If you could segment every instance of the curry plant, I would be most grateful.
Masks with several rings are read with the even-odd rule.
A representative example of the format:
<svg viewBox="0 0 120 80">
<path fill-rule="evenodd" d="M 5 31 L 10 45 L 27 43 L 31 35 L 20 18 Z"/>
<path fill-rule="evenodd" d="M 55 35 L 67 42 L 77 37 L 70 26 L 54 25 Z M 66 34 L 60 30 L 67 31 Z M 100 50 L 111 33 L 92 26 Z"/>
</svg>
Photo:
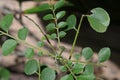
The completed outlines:
<svg viewBox="0 0 120 80">
<path fill-rule="evenodd" d="M 53 4 L 52 0 L 50 0 L 50 4 L 45 3 L 40 5 L 41 6 L 34 7 L 30 9 L 23 11 L 23 16 L 30 20 L 33 24 L 34 23 L 39 30 L 43 35 L 42 39 L 41 40 L 36 43 L 38 43 L 37 45 L 33 45 L 26 41 L 26 38 L 29 32 L 29 30 L 25 27 L 21 28 L 18 32 L 18 36 L 16 37 L 13 36 L 8 33 L 14 17 L 13 18 L 13 14 L 8 14 L 5 16 L 3 18 L 0 22 L 0 29 L 2 29 L 0 32 L 1 35 L 5 35 L 10 37 L 11 39 L 6 40 L 3 44 L 2 47 L 2 54 L 6 56 L 11 54 L 15 49 L 18 44 L 24 44 L 22 45 L 29 47 L 24 51 L 25 55 L 25 56 L 28 60 L 25 65 L 25 69 L 24 70 L 27 75 L 31 75 L 36 74 L 38 75 L 38 80 L 55 80 L 57 75 L 57 70 L 48 67 L 48 66 L 42 69 L 41 67 L 42 65 L 39 60 L 35 59 L 34 58 L 35 54 L 34 51 L 37 50 L 38 50 L 38 56 L 40 56 L 47 55 L 55 60 L 57 65 L 59 66 L 59 70 L 60 72 L 64 72 L 66 73 L 65 75 L 60 77 L 60 80 L 96 80 L 97 78 L 94 73 L 94 67 L 99 66 L 97 67 L 103 66 L 102 63 L 108 60 L 110 56 L 111 52 L 109 47 L 105 47 L 101 49 L 98 53 L 98 61 L 96 62 L 92 62 L 91 60 L 94 54 L 94 52 L 90 47 L 86 47 L 82 49 L 82 51 L 77 54 L 73 54 L 75 53 L 74 51 L 77 39 L 80 32 L 81 25 L 84 18 L 86 17 L 92 29 L 99 33 L 103 33 L 106 32 L 110 22 L 109 14 L 103 9 L 99 7 L 95 8 L 91 10 L 91 14 L 82 14 L 80 20 L 78 20 L 74 14 L 69 15 L 66 20 L 63 21 L 62 18 L 66 15 L 66 11 L 65 10 L 59 11 L 59 7 L 60 9 L 65 3 L 65 1 L 64 0 L 60 0 L 54 4 Z M 67 54 L 69 54 L 69 58 L 68 59 L 64 58 L 63 57 L 62 55 L 65 50 L 65 46 L 61 46 L 61 38 L 65 37 L 66 36 L 68 31 L 71 31 L 69 30 L 73 30 L 76 32 L 70 52 Z M 49 13 L 45 15 L 44 14 L 43 20 L 49 22 L 45 28 L 46 28 L 45 31 L 37 24 L 36 25 L 35 21 L 24 15 L 26 14 L 30 14 L 42 12 L 44 11 L 49 11 Z M 48 51 L 43 49 L 45 42 L 46 40 L 53 51 Z M 57 45 L 57 49 L 52 45 L 51 40 L 56 40 L 58 44 Z M 85 58 L 84 59 L 84 61 L 81 61 L 81 57 Z M 72 60 L 72 57 L 76 58 L 74 59 L 76 60 Z M 76 23 L 79 22 L 79 24 Z"/>
</svg>

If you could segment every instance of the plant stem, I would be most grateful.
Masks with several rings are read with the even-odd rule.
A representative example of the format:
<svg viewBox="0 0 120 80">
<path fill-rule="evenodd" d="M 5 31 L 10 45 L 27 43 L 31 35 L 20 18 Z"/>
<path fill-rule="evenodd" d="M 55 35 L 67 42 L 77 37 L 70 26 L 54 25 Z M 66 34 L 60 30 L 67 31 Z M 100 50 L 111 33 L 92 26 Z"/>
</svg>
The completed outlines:
<svg viewBox="0 0 120 80">
<path fill-rule="evenodd" d="M 39 51 L 42 51 L 53 57 L 55 56 L 51 53 L 50 53 L 42 48 L 35 46 L 23 40 L 21 40 L 17 38 L 10 35 L 9 34 L 2 31 L 0 31 L 1 34 L 2 32 L 2 34 L 14 39 L 19 43 L 23 44 L 25 46 L 30 47 Z"/>
<path fill-rule="evenodd" d="M 86 65 L 90 64 L 89 65 L 97 66 L 102 67 L 100 66 L 107 67 L 105 65 L 98 63 L 90 62 L 86 62 L 78 60 L 70 60 L 73 62 L 81 63 Z"/>
<path fill-rule="evenodd" d="M 40 61 L 38 59 L 38 74 L 39 72 L 38 76 L 38 80 L 40 80 L 41 74 L 41 70 Z"/>
<path fill-rule="evenodd" d="M 56 16 L 54 9 L 52 9 L 53 14 L 54 18 L 55 26 L 56 26 L 57 34 L 58 45 L 58 49 L 60 49 L 60 40 L 59 29 Z"/>
<path fill-rule="evenodd" d="M 56 52 L 54 48 L 49 39 L 46 35 L 46 34 L 38 24 L 33 20 L 27 16 L 24 15 L 24 16 L 36 25 L 36 26 L 44 36 L 52 49 L 55 54 Z"/>
<path fill-rule="evenodd" d="M 23 25 L 22 16 L 22 1 L 19 1 L 19 12 L 20 10 L 19 16 L 19 20 L 22 25 Z"/>
<path fill-rule="evenodd" d="M 71 74 L 75 79 L 76 80 L 77 80 L 76 76 L 74 74 L 71 69 L 68 65 L 64 60 L 64 59 L 61 60 L 62 62 L 70 72 Z"/>
<path fill-rule="evenodd" d="M 69 58 L 70 60 L 73 54 L 76 43 L 78 37 L 79 31 L 80 33 L 80 29 L 84 16 L 86 15 L 82 15 L 79 23 L 78 28 L 76 31 L 76 33 L 72 47 L 72 49 L 71 49 Z"/>
<path fill-rule="evenodd" d="M 40 31 L 44 36 L 45 34 L 45 33 L 37 23 L 33 20 L 27 16 L 26 15 L 22 15 L 25 17 L 35 24 L 36 26 Z"/>
</svg>

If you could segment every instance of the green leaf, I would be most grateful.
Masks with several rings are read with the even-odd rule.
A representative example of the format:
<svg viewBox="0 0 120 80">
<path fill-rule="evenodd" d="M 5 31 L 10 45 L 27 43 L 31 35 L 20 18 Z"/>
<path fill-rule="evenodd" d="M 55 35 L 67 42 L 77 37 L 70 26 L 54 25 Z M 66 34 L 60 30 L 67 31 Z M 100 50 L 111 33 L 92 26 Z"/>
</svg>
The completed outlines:
<svg viewBox="0 0 120 80">
<path fill-rule="evenodd" d="M 61 11 L 56 14 L 56 18 L 59 19 L 64 17 L 66 13 L 65 11 Z"/>
<path fill-rule="evenodd" d="M 50 39 L 56 39 L 57 38 L 57 34 L 56 33 L 52 33 L 50 36 Z"/>
<path fill-rule="evenodd" d="M 38 51 L 38 56 L 42 56 L 43 54 L 43 52 L 41 50 L 39 53 Z"/>
<path fill-rule="evenodd" d="M 47 40 L 45 36 L 42 36 L 41 41 Z M 48 34 L 46 34 L 47 38 L 50 39 L 51 39 L 51 36 Z"/>
<path fill-rule="evenodd" d="M 69 60 L 67 64 L 68 64 L 69 67 L 72 67 L 73 64 L 71 60 Z"/>
<path fill-rule="evenodd" d="M 43 19 L 45 20 L 49 20 L 53 19 L 53 15 L 52 14 L 48 14 L 44 16 Z"/>
<path fill-rule="evenodd" d="M 53 69 L 49 68 L 44 68 L 46 69 L 42 70 L 41 75 L 41 80 L 55 80 L 55 71 Z"/>
<path fill-rule="evenodd" d="M 16 41 L 12 39 L 9 39 L 5 41 L 2 46 L 2 51 L 3 55 L 7 56 L 8 55 L 11 53 L 12 53 L 12 51 L 16 48 L 17 44 L 17 42 Z"/>
<path fill-rule="evenodd" d="M 55 10 L 61 8 L 64 4 L 64 0 L 59 0 L 54 6 L 54 8 Z"/>
<path fill-rule="evenodd" d="M 61 38 L 65 37 L 66 33 L 67 32 L 61 31 L 60 31 L 59 35 Z"/>
<path fill-rule="evenodd" d="M 94 72 L 94 66 L 89 64 L 85 66 L 85 69 L 84 74 L 93 74 Z"/>
<path fill-rule="evenodd" d="M 43 41 L 40 41 L 36 44 L 40 47 L 43 47 L 45 45 Z"/>
<path fill-rule="evenodd" d="M 97 32 L 98 32 L 102 33 L 106 31 L 110 23 L 110 19 L 109 15 L 104 9 L 100 8 L 96 8 L 91 10 L 92 14 L 87 16 L 89 22 L 92 28 Z"/>
<path fill-rule="evenodd" d="M 46 30 L 49 32 L 54 31 L 56 28 L 54 23 L 50 23 L 46 26 Z"/>
<path fill-rule="evenodd" d="M 67 69 L 65 66 L 60 66 L 60 70 L 63 72 L 68 70 Z"/>
<path fill-rule="evenodd" d="M 79 76 L 78 75 L 77 80 L 95 80 L 95 75 L 93 74 L 83 74 Z"/>
<path fill-rule="evenodd" d="M 33 58 L 34 54 L 34 50 L 31 48 L 27 48 L 25 51 L 25 57 L 29 58 Z"/>
<path fill-rule="evenodd" d="M 65 30 L 67 31 L 75 28 L 77 21 L 76 16 L 74 15 L 70 15 L 67 19 L 66 21 L 68 25 L 68 28 Z"/>
<path fill-rule="evenodd" d="M 0 68 L 0 80 L 9 80 L 10 76 L 10 72 L 6 69 L 4 68 Z"/>
<path fill-rule="evenodd" d="M 46 40 L 46 37 L 44 36 L 43 35 L 41 39 L 42 41 Z M 47 37 L 48 37 L 48 36 L 47 35 Z"/>
<path fill-rule="evenodd" d="M 25 69 L 24 70 L 27 75 L 31 75 L 37 72 L 38 68 L 38 64 L 36 60 L 33 59 L 28 61 L 27 62 L 25 65 Z"/>
<path fill-rule="evenodd" d="M 99 62 L 103 62 L 107 61 L 110 57 L 111 52 L 110 49 L 111 48 L 106 47 L 104 48 L 103 48 L 99 51 L 98 56 L 98 60 Z"/>
<path fill-rule="evenodd" d="M 78 74 L 82 72 L 84 68 L 84 64 L 79 63 L 75 63 L 72 70 L 74 74 Z"/>
<path fill-rule="evenodd" d="M 8 15 L 4 16 L 0 22 L 0 28 L 6 32 L 8 32 L 9 29 L 12 23 L 13 19 L 14 18 L 12 14 L 6 14 Z"/>
<path fill-rule="evenodd" d="M 40 4 L 40 5 L 26 10 L 23 12 L 26 14 L 31 14 L 40 12 L 48 10 L 50 10 L 50 5 L 48 4 Z"/>
<path fill-rule="evenodd" d="M 74 80 L 73 76 L 69 74 L 70 75 L 66 75 L 64 76 L 59 80 Z"/>
<path fill-rule="evenodd" d="M 25 28 L 20 29 L 18 32 L 18 38 L 22 40 L 25 40 L 28 34 L 28 29 L 24 27 Z"/>
<path fill-rule="evenodd" d="M 81 56 L 79 53 L 78 54 L 74 54 L 74 58 L 77 60 L 79 60 Z"/>
<path fill-rule="evenodd" d="M 82 52 L 82 56 L 87 60 L 91 59 L 93 55 L 93 50 L 89 47 L 85 47 L 87 48 L 83 48 Z"/>
<path fill-rule="evenodd" d="M 63 52 L 66 48 L 64 46 L 60 46 L 61 52 Z"/>
<path fill-rule="evenodd" d="M 65 22 L 60 22 L 59 24 L 58 22 L 58 27 L 61 28 L 63 28 L 67 26 L 67 23 Z"/>
</svg>

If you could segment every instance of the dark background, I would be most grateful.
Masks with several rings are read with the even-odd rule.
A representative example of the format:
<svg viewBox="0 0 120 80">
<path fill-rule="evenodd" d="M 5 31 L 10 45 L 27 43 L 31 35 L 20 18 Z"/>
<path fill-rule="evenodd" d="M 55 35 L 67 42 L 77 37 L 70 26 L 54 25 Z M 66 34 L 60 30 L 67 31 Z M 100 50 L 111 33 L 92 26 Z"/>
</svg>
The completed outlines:
<svg viewBox="0 0 120 80">
<path fill-rule="evenodd" d="M 119 62 L 120 56 L 120 27 L 120 1 L 116 0 L 115 1 L 113 0 L 67 0 L 74 4 L 74 6 L 69 7 L 65 7 L 65 10 L 66 8 L 68 14 L 75 13 L 79 19 L 81 14 L 85 14 L 89 13 L 91 9 L 98 7 L 100 7 L 106 10 L 110 16 L 111 20 L 108 30 L 104 33 L 98 33 L 93 30 L 92 29 L 89 25 L 88 21 L 86 20 L 88 19 L 84 19 L 81 29 L 78 40 L 77 45 L 80 46 L 84 47 L 88 46 L 93 48 L 93 50 L 98 52 L 101 49 L 99 48 L 106 47 L 110 47 L 112 52 L 111 59 L 112 60 L 120 66 L 120 60 Z M 73 30 L 71 33 L 71 31 L 66 35 L 67 39 L 63 39 L 63 41 L 70 43 L 72 43 L 72 40 L 73 42 L 75 32 Z"/>
</svg>

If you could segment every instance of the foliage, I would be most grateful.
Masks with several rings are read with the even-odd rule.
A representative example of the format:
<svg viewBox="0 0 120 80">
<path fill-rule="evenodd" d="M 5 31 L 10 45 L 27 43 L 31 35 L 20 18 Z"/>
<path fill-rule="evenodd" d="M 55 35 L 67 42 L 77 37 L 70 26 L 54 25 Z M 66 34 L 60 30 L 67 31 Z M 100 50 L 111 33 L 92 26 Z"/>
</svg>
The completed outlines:
<svg viewBox="0 0 120 80">
<path fill-rule="evenodd" d="M 55 80 L 55 71 L 53 69 L 49 68 L 45 68 L 41 73 L 41 80 Z"/>
<path fill-rule="evenodd" d="M 24 27 L 25 28 L 20 29 L 18 32 L 18 38 L 22 39 L 20 40 L 25 40 L 28 34 L 28 29 Z"/>
<path fill-rule="evenodd" d="M 0 28 L 5 31 L 8 32 L 9 29 L 12 23 L 13 19 L 13 15 L 11 14 L 9 14 L 5 16 L 0 22 Z"/>
<path fill-rule="evenodd" d="M 15 48 L 17 44 L 17 41 L 12 39 L 8 39 L 10 40 L 6 40 L 2 46 L 2 49 L 3 55 L 9 55 Z"/>
<path fill-rule="evenodd" d="M 0 67 L 0 80 L 9 80 L 10 76 L 10 73 L 7 69 Z"/>
<path fill-rule="evenodd" d="M 30 75 L 36 73 L 38 69 L 38 65 L 36 60 L 32 59 L 32 60 L 27 61 L 25 65 L 25 70 L 24 70 L 27 75 Z"/>
<path fill-rule="evenodd" d="M 34 21 L 26 16 L 26 18 L 27 18 L 33 22 L 40 30 L 43 35 L 43 39 L 37 42 L 37 46 L 33 45 L 26 41 L 26 40 L 28 33 L 28 29 L 25 27 L 21 28 L 18 32 L 18 38 L 15 37 L 7 33 L 13 21 L 13 16 L 12 14 L 8 14 L 5 16 L 3 18 L 0 22 L 0 29 L 4 30 L 0 32 L 3 36 L 4 35 L 11 37 L 13 39 L 9 39 L 4 42 L 2 46 L 2 54 L 6 56 L 12 53 L 16 47 L 18 43 L 21 44 L 27 45 L 28 47 L 25 51 L 25 57 L 29 59 L 28 60 L 25 65 L 25 69 L 24 70 L 27 75 L 31 75 L 36 74 L 38 75 L 39 80 L 55 80 L 57 71 L 54 69 L 48 67 L 48 66 L 42 70 L 39 60 L 35 59 L 34 58 L 35 55 L 34 50 L 38 49 L 38 57 L 41 56 L 46 55 L 46 54 L 53 58 L 56 61 L 60 63 L 56 64 L 60 66 L 60 71 L 63 72 L 69 72 L 62 76 L 60 80 L 95 80 L 96 78 L 95 74 L 94 73 L 94 67 L 97 66 L 102 66 L 102 63 L 108 60 L 110 56 L 111 53 L 110 48 L 106 47 L 102 48 L 99 52 L 98 55 L 98 59 L 97 63 L 91 61 L 92 58 L 94 53 L 92 49 L 89 47 L 87 47 L 83 48 L 81 52 L 77 54 L 74 55 L 75 59 L 75 61 L 74 61 L 70 58 L 73 57 L 75 47 L 79 32 L 80 32 L 81 25 L 84 18 L 87 17 L 89 23 L 92 29 L 96 31 L 97 32 L 102 33 L 106 31 L 110 22 L 110 19 L 108 14 L 104 9 L 100 8 L 95 8 L 91 10 L 92 14 L 85 14 L 81 15 L 81 18 L 79 23 L 77 26 L 77 19 L 75 15 L 73 14 L 67 17 L 68 18 L 64 21 L 61 19 L 66 15 L 66 11 L 59 11 L 58 9 L 62 7 L 64 5 L 65 1 L 64 0 L 60 0 L 54 4 L 53 5 L 51 1 L 50 3 L 52 4 L 42 4 L 39 6 L 28 9 L 23 12 L 25 14 L 31 14 L 49 10 L 50 13 L 49 13 L 43 17 L 43 21 L 44 20 L 49 22 L 46 27 L 46 31 L 49 33 L 47 33 L 40 28 Z M 65 59 L 62 55 L 65 50 L 65 46 L 61 46 L 61 38 L 65 37 L 67 35 L 67 31 L 71 31 L 69 30 L 75 30 L 76 33 L 71 50 L 69 53 L 69 59 Z M 48 42 L 52 50 L 52 52 L 45 50 L 47 51 L 43 51 L 42 48 L 44 45 L 45 40 Z M 9 74 L 9 73 L 7 70 L 3 69 L 0 68 L 0 72 L 2 69 L 4 72 L 4 74 L 0 74 L 0 76 L 5 77 L 7 78 L 5 80 L 8 80 Z M 51 43 L 50 41 L 51 39 L 54 40 L 56 39 L 58 44 L 57 45 L 57 51 Z M 84 62 L 80 61 L 81 57 L 82 57 L 86 60 Z"/>
<path fill-rule="evenodd" d="M 108 14 L 104 9 L 100 8 L 96 8 L 92 10 L 91 9 L 92 14 L 87 16 L 89 22 L 91 26 L 95 31 L 100 32 L 101 32 L 101 33 L 106 31 L 110 21 L 109 15 Z M 102 17 L 102 18 L 101 19 L 101 17 Z"/>
</svg>

